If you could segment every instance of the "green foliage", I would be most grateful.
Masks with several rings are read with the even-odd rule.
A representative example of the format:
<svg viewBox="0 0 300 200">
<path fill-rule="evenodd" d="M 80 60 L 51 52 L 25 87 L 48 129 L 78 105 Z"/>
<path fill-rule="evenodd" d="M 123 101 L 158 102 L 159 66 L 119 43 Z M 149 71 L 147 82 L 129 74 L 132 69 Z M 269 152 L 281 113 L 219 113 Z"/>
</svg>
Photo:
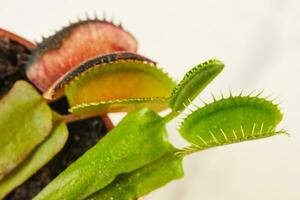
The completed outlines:
<svg viewBox="0 0 300 200">
<path fill-rule="evenodd" d="M 53 124 L 55 125 L 48 139 L 46 140 L 37 147 L 24 162 L 23 162 L 7 176 L 0 182 L 0 199 L 4 198 L 8 193 L 21 184 L 34 174 L 43 166 L 48 162 L 61 150 L 65 143 L 68 137 L 68 133 L 66 125 L 59 120 Z"/>
<path fill-rule="evenodd" d="M 276 132 L 275 128 L 282 118 L 282 115 L 276 105 L 264 99 L 260 98 L 247 96 L 246 97 L 238 96 L 219 100 L 200 108 L 187 117 L 183 122 L 180 131 L 181 135 L 189 142 L 196 145 L 201 149 L 243 141 L 244 141 L 266 137 L 281 133 L 282 132 Z"/>
<path fill-rule="evenodd" d="M 147 165 L 128 174 L 122 175 L 116 178 L 113 182 L 103 189 L 99 191 L 87 198 L 89 200 L 108 200 L 112 199 L 125 200 L 133 200 L 146 194 L 154 190 L 163 186 L 173 180 L 183 177 L 182 158 L 180 157 L 176 157 L 173 153 L 169 153 L 163 157 Z"/>
<path fill-rule="evenodd" d="M 158 159 L 167 153 L 173 152 L 175 149 L 167 140 L 164 120 L 154 112 L 145 108 L 128 113 L 126 117 L 100 141 L 95 146 L 89 150 L 74 163 L 71 165 L 57 177 L 37 195 L 34 199 L 39 200 L 45 199 L 49 200 L 54 199 L 83 199 L 106 186 L 114 180 L 119 175 L 125 173 L 129 173 L 149 163 Z"/>
<path fill-rule="evenodd" d="M 271 136 L 284 132 L 276 131 L 276 127 L 282 119 L 282 115 L 275 104 L 259 97 L 241 96 L 218 100 L 195 111 L 184 120 L 180 129 L 181 135 L 193 145 L 180 150 L 174 149 L 165 137 L 165 124 L 184 109 L 186 105 L 198 95 L 222 70 L 224 65 L 220 61 L 210 60 L 192 69 L 173 91 L 170 102 L 172 113 L 163 118 L 159 117 L 155 112 L 145 109 L 129 112 L 125 118 L 106 136 L 93 148 L 86 153 L 45 188 L 35 199 L 71 199 L 75 198 L 82 199 L 136 199 L 171 181 L 184 176 L 181 164 L 183 157 L 191 153 L 212 147 Z M 94 78 L 99 79 L 103 76 L 115 75 L 115 71 L 109 68 L 105 69 L 98 68 L 89 74 L 77 79 L 67 87 L 67 95 L 72 105 L 79 104 L 71 109 L 81 114 L 97 112 L 128 111 L 138 107 L 150 107 L 143 100 L 139 100 L 140 96 L 115 100 L 97 101 L 98 96 L 91 104 L 84 104 L 82 100 L 75 99 L 79 95 L 85 98 L 82 92 L 76 92 L 80 86 L 90 92 L 95 90 L 90 85 Z M 128 74 L 128 69 L 136 70 L 138 65 L 127 61 L 111 66 L 116 70 L 120 70 L 120 75 Z M 146 65 L 142 77 L 149 76 L 149 71 Z M 126 92 L 135 93 L 129 88 L 134 88 L 134 84 L 127 88 Z M 149 90 L 145 93 L 149 94 L 151 87 L 141 87 Z M 118 80 L 117 76 L 112 78 L 113 81 Z M 163 97 L 167 99 L 167 94 Z M 168 86 L 169 90 L 172 84 Z"/>
<path fill-rule="evenodd" d="M 175 179 L 181 178 L 183 175 L 181 163 L 183 157 L 191 153 L 212 147 L 271 136 L 280 133 L 275 131 L 276 126 L 282 118 L 282 116 L 277 106 L 266 100 L 255 97 L 245 97 L 239 96 L 219 100 L 195 111 L 184 121 L 181 130 L 183 137 L 192 143 L 192 146 L 181 150 L 171 148 L 165 137 L 165 142 L 160 142 L 153 146 L 153 138 L 156 134 L 161 135 L 161 131 L 165 125 L 165 119 L 157 116 L 151 111 L 146 109 L 137 111 L 130 112 L 120 123 L 91 150 L 78 160 L 75 164 L 71 166 L 42 191 L 42 193 L 35 199 L 58 199 L 62 198 L 69 199 L 77 198 L 81 199 L 88 197 L 87 199 L 120 199 L 133 200 L 146 194 L 162 186 Z M 140 157 L 136 155 L 138 147 L 143 147 L 139 152 L 140 153 L 148 151 L 160 154 L 146 162 Z M 248 124 L 264 124 L 267 126 L 261 125 L 258 129 Z M 148 113 L 146 123 L 138 120 L 144 121 L 143 112 Z M 119 171 L 122 164 L 131 169 Z M 158 147 L 163 144 L 169 147 L 158 151 Z M 146 134 L 147 139 L 142 141 L 137 139 Z M 131 139 L 135 138 L 132 142 L 125 139 L 130 136 Z M 153 149 L 144 146 L 150 143 Z M 127 145 L 121 148 L 120 142 Z M 115 138 L 107 142 L 108 138 Z M 105 171 L 105 177 L 101 172 Z"/>
<path fill-rule="evenodd" d="M 15 168 L 31 153 L 34 148 L 44 140 L 51 131 L 52 123 L 52 116 L 51 111 L 47 104 L 44 102 L 39 94 L 31 85 L 24 81 L 17 81 L 12 89 L 0 102 L 0 168 L 0 180 L 7 174 Z"/>
<path fill-rule="evenodd" d="M 134 200 L 170 182 L 183 176 L 182 162 L 183 158 L 191 153 L 222 145 L 263 138 L 287 132 L 275 129 L 283 117 L 277 105 L 263 98 L 248 96 L 232 96 L 218 100 L 197 109 L 184 119 L 179 130 L 183 138 L 192 145 L 179 150 L 173 147 L 168 139 L 165 126 L 168 121 L 178 115 L 223 69 L 224 64 L 217 60 L 210 60 L 197 66 L 188 72 L 180 83 L 176 86 L 169 76 L 156 67 L 154 63 L 146 60 L 140 56 L 141 61 L 123 57 L 119 54 L 109 55 L 106 63 L 91 60 L 86 65 L 68 75 L 69 79 L 61 79 L 62 85 L 58 84 L 50 90 L 49 97 L 54 99 L 65 90 L 67 98 L 71 106 L 70 111 L 82 117 L 102 114 L 110 112 L 129 112 L 118 125 L 114 128 L 95 145 L 59 175 L 34 198 L 35 200 L 78 199 L 118 199 Z M 0 198 L 4 197 L 9 192 L 30 177 L 62 149 L 67 139 L 68 134 L 64 120 L 76 119 L 75 115 L 61 117 L 55 114 L 52 116 L 50 108 L 32 86 L 23 81 L 18 81 L 8 95 L 0 101 L 0 180 Z M 157 112 L 169 107 L 173 110 L 166 117 L 160 117 Z"/>
<path fill-rule="evenodd" d="M 165 156 L 131 173 L 119 176 L 109 185 L 89 197 L 88 200 L 109 199 L 120 199 L 133 200 L 146 194 L 177 178 L 181 178 L 184 174 L 181 170 L 181 162 L 183 157 L 195 152 L 218 146 L 256 139 L 267 137 L 286 132 L 282 131 L 275 131 L 277 124 L 282 120 L 282 115 L 277 106 L 271 102 L 261 98 L 246 96 L 240 96 L 234 97 L 230 96 L 229 98 L 219 100 L 205 106 L 195 111 L 184 120 L 180 129 L 181 135 L 193 145 L 181 150 L 165 154 Z M 256 127 L 256 124 L 261 125 Z"/>
<path fill-rule="evenodd" d="M 179 112 L 180 111 L 184 110 L 186 105 L 190 105 L 189 104 L 216 76 L 221 72 L 224 67 L 224 65 L 221 61 L 217 60 L 210 60 L 198 65 L 190 70 L 184 77 L 182 81 L 178 84 L 174 90 L 173 90 L 171 99 L 170 100 L 170 105 L 173 111 Z"/>
</svg>

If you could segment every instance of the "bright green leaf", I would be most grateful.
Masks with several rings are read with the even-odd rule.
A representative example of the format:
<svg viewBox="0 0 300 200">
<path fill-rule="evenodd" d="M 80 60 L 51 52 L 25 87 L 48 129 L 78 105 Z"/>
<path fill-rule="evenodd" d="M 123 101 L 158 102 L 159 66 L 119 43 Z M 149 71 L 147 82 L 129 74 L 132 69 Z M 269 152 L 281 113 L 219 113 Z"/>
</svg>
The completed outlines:
<svg viewBox="0 0 300 200">
<path fill-rule="evenodd" d="M 34 150 L 27 159 L 23 162 L 7 176 L 2 180 L 0 182 L 0 199 L 4 198 L 8 193 L 21 184 L 34 174 L 43 166 L 53 158 L 63 147 L 67 139 L 68 135 L 68 131 L 66 125 L 63 123 L 59 123 L 52 131 L 49 137 Z"/>
<path fill-rule="evenodd" d="M 34 199 L 39 200 L 45 199 L 50 200 L 55 199 L 82 199 L 87 197 L 97 191 L 103 188 L 113 181 L 118 175 L 131 172 L 161 157 L 167 153 L 174 151 L 174 147 L 168 142 L 165 127 L 165 121 L 161 117 L 151 110 L 145 108 L 143 109 L 134 111 L 127 114 L 119 124 L 115 127 L 93 147 L 72 164 L 39 193 Z"/>
<path fill-rule="evenodd" d="M 24 81 L 17 81 L 11 90 L 0 102 L 0 179 L 1 179 L 12 170 L 27 157 L 36 146 L 44 140 L 51 131 L 52 123 L 52 116 L 51 111 L 47 104 L 42 99 L 39 93 L 28 83 Z"/>
<path fill-rule="evenodd" d="M 180 133 L 186 140 L 195 145 L 200 149 L 205 149 L 211 147 L 249 140 L 262 138 L 285 132 L 280 131 L 276 131 L 276 127 L 283 117 L 276 105 L 262 98 L 245 96 L 247 97 L 238 96 L 219 100 L 207 105 L 206 106 L 195 111 L 184 120 L 180 129 Z"/>
<path fill-rule="evenodd" d="M 176 87 L 172 92 L 172 96 L 170 100 L 170 104 L 173 111 L 181 111 L 185 109 L 185 105 L 188 105 L 206 86 L 221 72 L 224 67 L 224 65 L 221 61 L 217 60 L 210 60 L 208 61 L 203 63 L 193 68 L 185 75 L 183 79 Z"/>
<path fill-rule="evenodd" d="M 163 157 L 141 168 L 136 170 L 132 173 L 121 175 L 114 180 L 111 184 L 87 198 L 87 200 L 109 200 L 113 199 L 122 200 L 134 200 L 149 193 L 156 189 L 161 187 L 173 180 L 183 177 L 182 158 L 180 157 L 176 157 L 173 153 L 169 153 Z"/>
</svg>

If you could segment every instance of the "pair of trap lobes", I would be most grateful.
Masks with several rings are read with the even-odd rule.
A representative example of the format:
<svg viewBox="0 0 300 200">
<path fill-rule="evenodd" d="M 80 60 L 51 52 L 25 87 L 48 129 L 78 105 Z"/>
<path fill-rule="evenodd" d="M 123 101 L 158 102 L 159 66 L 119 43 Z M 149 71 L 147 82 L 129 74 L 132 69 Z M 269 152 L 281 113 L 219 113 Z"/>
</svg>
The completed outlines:
<svg viewBox="0 0 300 200">
<path fill-rule="evenodd" d="M 62 29 L 52 36 L 43 40 L 33 51 L 27 64 L 26 70 L 26 74 L 29 80 L 44 93 L 44 97 L 52 102 L 65 94 L 71 107 L 70 111 L 79 113 L 92 114 L 96 113 L 101 114 L 109 112 L 129 111 L 133 108 L 140 107 L 147 105 L 153 109 L 159 111 L 167 107 L 167 99 L 175 85 L 174 81 L 156 67 L 154 62 L 142 56 L 135 54 L 137 50 L 137 42 L 133 36 L 121 27 L 105 20 L 89 19 L 88 20 L 80 21 Z"/>
<path fill-rule="evenodd" d="M 181 83 L 179 87 L 175 88 L 175 82 L 166 74 L 156 67 L 154 62 L 142 56 L 130 52 L 136 52 L 137 48 L 137 43 L 134 37 L 121 27 L 105 20 L 100 20 L 96 19 L 92 20 L 89 19 L 84 21 L 80 21 L 62 29 L 52 36 L 45 39 L 33 49 L 26 67 L 26 74 L 29 80 L 44 93 L 44 97 L 52 101 L 66 94 L 68 100 L 71 107 L 70 111 L 75 113 L 84 114 L 100 114 L 110 112 L 128 111 L 134 108 L 147 106 L 156 111 L 159 111 L 170 106 L 176 110 L 174 111 L 182 110 L 186 94 L 177 92 L 185 82 Z M 200 75 L 200 83 L 196 85 L 190 84 L 191 90 L 195 90 L 199 92 L 222 70 L 223 64 L 219 62 L 215 63 L 220 67 L 210 69 Z M 129 51 L 127 52 L 117 53 L 98 57 L 80 65 L 83 62 L 96 56 L 118 51 Z M 194 94 L 190 95 L 190 99 L 194 98 L 196 91 Z M 179 100 L 183 97 L 183 101 Z"/>
<path fill-rule="evenodd" d="M 98 57 L 88 61 L 80 65 L 76 68 L 70 71 L 53 84 L 44 94 L 45 99 L 55 100 L 65 94 L 71 107 L 70 111 L 81 114 L 101 114 L 111 112 L 117 112 L 128 111 L 138 107 L 142 107 L 147 106 L 156 111 L 160 111 L 168 107 L 168 101 L 176 84 L 169 76 L 156 66 L 155 62 L 143 56 L 129 52 L 119 52 Z"/>
</svg>

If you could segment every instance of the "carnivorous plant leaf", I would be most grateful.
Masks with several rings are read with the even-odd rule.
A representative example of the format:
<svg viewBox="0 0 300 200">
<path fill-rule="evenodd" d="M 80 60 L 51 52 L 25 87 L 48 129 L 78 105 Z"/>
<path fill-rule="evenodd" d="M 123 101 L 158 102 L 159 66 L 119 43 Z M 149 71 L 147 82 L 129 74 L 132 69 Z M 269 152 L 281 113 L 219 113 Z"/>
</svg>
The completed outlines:
<svg viewBox="0 0 300 200">
<path fill-rule="evenodd" d="M 104 187 L 113 181 L 117 175 L 133 171 L 161 157 L 165 154 L 176 150 L 168 141 L 166 137 L 165 122 L 161 117 L 151 110 L 145 108 L 139 110 L 133 111 L 127 114 L 118 125 L 114 128 L 106 135 L 98 143 L 72 164 L 39 193 L 34 199 L 39 200 L 45 199 L 49 200 L 54 199 L 83 199 Z"/>
<path fill-rule="evenodd" d="M 104 20 L 96 20 L 90 20 L 80 21 L 62 29 L 52 36 L 43 40 L 34 51 L 30 62 L 28 63 L 26 72 L 28 79 L 32 81 L 40 90 L 44 92 L 59 78 L 67 72 L 86 60 L 100 55 L 118 51 L 128 51 L 135 52 L 137 49 L 137 43 L 133 36 L 118 26 Z"/>
<path fill-rule="evenodd" d="M 21 184 L 34 174 L 43 166 L 53 158 L 63 147 L 67 139 L 68 135 L 68 131 L 65 123 L 57 121 L 53 123 L 56 124 L 55 125 L 49 137 L 36 148 L 32 152 L 25 161 L 24 161 L 15 169 L 7 176 L 2 180 L 0 182 L 0 199 L 4 198 L 8 193 Z"/>
<path fill-rule="evenodd" d="M 149 107 L 156 111 L 159 111 L 168 107 L 168 100 L 175 85 L 174 81 L 169 76 L 154 65 L 155 64 L 146 60 L 134 59 L 133 58 L 127 60 L 119 59 L 100 64 L 93 64 L 98 62 L 96 61 L 90 61 L 82 65 L 82 68 L 87 69 L 82 72 L 66 86 L 66 95 L 71 107 L 70 111 L 74 113 L 87 115 L 92 114 L 101 114 L 109 112 L 116 112 L 129 111 L 133 108 L 144 106 L 145 107 Z M 98 59 L 103 59 L 100 56 Z"/>
<path fill-rule="evenodd" d="M 185 105 L 188 105 L 190 101 L 192 101 L 222 70 L 224 68 L 224 64 L 221 61 L 217 60 L 210 60 L 198 65 L 190 70 L 184 77 L 180 83 L 176 86 L 172 93 L 172 96 L 170 100 L 170 105 L 174 112 L 175 111 L 181 111 L 185 109 Z"/>
<path fill-rule="evenodd" d="M 273 103 L 262 98 L 246 96 L 238 96 L 236 97 L 231 97 L 215 101 L 195 111 L 184 120 L 180 129 L 181 135 L 188 141 L 201 149 L 238 142 L 262 138 L 275 135 L 280 133 L 284 133 L 286 132 L 276 131 L 276 127 L 283 117 L 278 107 Z"/>
<path fill-rule="evenodd" d="M 50 132 L 52 127 L 52 116 L 51 111 L 47 104 L 43 100 L 39 93 L 28 83 L 24 81 L 17 81 L 11 90 L 0 102 L 0 144 L 0 179 L 10 172 L 30 154 L 34 148 L 44 140 Z"/>
<path fill-rule="evenodd" d="M 86 61 L 86 62 L 69 71 L 64 75 L 57 80 L 43 95 L 45 99 L 51 100 L 55 100 L 64 95 L 65 86 L 69 84 L 72 81 L 78 76 L 89 69 L 95 67 L 95 65 L 100 65 L 116 61 L 134 60 L 138 61 L 147 62 L 153 64 L 155 64 L 155 62 L 145 57 L 135 53 L 129 52 L 114 52 L 116 53 L 112 53 L 96 57 Z"/>
</svg>

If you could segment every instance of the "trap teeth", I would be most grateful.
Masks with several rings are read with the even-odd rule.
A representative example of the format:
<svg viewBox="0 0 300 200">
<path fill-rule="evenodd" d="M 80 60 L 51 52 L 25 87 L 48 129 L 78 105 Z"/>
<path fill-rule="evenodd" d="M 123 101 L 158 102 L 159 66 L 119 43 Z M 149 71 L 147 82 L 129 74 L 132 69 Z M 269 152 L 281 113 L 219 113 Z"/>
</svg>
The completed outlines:
<svg viewBox="0 0 300 200">
<path fill-rule="evenodd" d="M 73 69 L 83 62 L 94 57 L 114 52 L 123 51 L 136 52 L 137 48 L 137 43 L 134 37 L 129 33 L 118 26 L 106 21 L 100 20 L 85 20 L 70 25 L 57 32 L 56 34 L 45 39 L 34 49 L 32 57 L 28 63 L 26 69 L 26 74 L 29 80 L 30 80 L 43 92 L 47 91 L 52 84 L 69 71 Z"/>
</svg>

